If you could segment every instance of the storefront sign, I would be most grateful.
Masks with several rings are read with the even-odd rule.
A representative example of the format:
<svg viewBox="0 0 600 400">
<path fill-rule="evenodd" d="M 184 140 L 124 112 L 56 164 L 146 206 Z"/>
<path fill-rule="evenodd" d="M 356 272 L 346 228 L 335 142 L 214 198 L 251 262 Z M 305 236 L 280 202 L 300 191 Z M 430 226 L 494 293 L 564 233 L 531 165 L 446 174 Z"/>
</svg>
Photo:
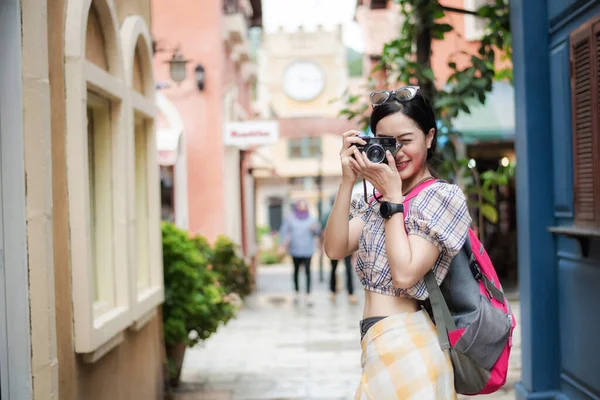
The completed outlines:
<svg viewBox="0 0 600 400">
<path fill-rule="evenodd" d="M 229 122 L 225 124 L 224 135 L 224 144 L 227 146 L 233 146 L 241 148 L 246 148 L 250 146 L 275 144 L 279 136 L 279 122 L 270 120 L 254 120 L 252 121 L 245 121 Z"/>
</svg>

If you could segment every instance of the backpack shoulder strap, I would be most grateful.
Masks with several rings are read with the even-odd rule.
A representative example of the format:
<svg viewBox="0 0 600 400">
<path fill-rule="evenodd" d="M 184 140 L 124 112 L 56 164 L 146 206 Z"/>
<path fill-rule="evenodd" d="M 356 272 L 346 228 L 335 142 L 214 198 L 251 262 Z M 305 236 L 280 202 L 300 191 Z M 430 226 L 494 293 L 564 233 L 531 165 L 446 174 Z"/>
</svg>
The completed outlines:
<svg viewBox="0 0 600 400">
<path fill-rule="evenodd" d="M 438 179 L 433 178 L 423 182 L 416 187 L 411 190 L 404 200 L 405 207 L 409 205 L 410 201 L 414 198 L 422 191 L 433 184 L 437 182 L 445 182 L 444 180 Z"/>
</svg>

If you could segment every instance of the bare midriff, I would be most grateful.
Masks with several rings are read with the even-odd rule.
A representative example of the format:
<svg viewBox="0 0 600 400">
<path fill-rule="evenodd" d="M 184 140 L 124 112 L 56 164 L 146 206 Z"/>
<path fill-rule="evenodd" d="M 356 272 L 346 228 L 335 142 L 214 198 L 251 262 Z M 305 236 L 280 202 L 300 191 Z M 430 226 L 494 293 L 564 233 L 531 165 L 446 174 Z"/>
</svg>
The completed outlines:
<svg viewBox="0 0 600 400">
<path fill-rule="evenodd" d="M 417 300 L 410 298 L 399 297 L 387 295 L 365 290 L 365 305 L 363 313 L 363 318 L 386 316 L 403 313 L 412 313 L 419 310 Z"/>
</svg>

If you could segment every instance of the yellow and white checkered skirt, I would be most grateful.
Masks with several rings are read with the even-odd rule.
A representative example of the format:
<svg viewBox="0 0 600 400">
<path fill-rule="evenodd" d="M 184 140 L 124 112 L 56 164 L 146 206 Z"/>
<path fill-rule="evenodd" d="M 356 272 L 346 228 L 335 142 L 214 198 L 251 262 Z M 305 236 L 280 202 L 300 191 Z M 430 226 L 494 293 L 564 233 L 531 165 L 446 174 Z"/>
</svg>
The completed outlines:
<svg viewBox="0 0 600 400">
<path fill-rule="evenodd" d="M 422 311 L 392 315 L 377 322 L 368 330 L 362 341 L 362 378 L 355 395 L 355 400 L 443 400 L 456 399 L 452 366 L 449 356 L 441 350 L 435 327 L 427 313 Z"/>
</svg>

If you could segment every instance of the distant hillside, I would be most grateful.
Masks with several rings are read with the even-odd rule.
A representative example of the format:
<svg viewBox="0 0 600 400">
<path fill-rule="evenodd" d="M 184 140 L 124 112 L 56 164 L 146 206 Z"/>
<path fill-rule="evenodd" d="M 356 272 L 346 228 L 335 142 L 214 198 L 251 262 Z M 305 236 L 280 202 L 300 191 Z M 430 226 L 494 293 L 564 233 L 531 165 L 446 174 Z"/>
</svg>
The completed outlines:
<svg viewBox="0 0 600 400">
<path fill-rule="evenodd" d="M 362 76 L 363 68 L 363 54 L 351 48 L 347 48 L 347 64 L 350 77 L 358 77 Z"/>
</svg>

